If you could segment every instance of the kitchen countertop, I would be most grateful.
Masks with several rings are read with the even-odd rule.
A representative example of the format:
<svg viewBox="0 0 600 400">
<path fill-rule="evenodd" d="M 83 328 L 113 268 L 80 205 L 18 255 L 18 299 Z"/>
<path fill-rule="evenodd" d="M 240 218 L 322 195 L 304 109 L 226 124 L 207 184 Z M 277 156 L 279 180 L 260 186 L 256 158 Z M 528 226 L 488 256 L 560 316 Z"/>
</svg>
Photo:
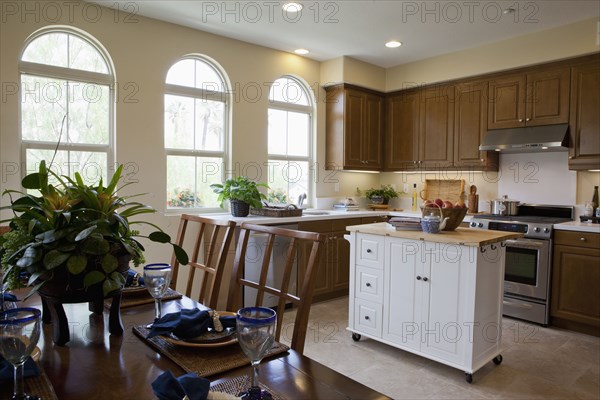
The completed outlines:
<svg viewBox="0 0 600 400">
<path fill-rule="evenodd" d="M 554 229 L 559 230 L 572 231 L 585 232 L 596 233 L 600 233 L 600 224 L 593 224 L 588 222 L 571 221 L 563 223 L 553 225 Z"/>
<path fill-rule="evenodd" d="M 520 233 L 462 228 L 458 228 L 454 231 L 442 231 L 436 234 L 425 233 L 421 231 L 403 230 L 397 230 L 386 223 L 373 223 L 375 224 L 358 225 L 346 227 L 348 231 L 387 236 L 416 240 L 421 240 L 429 242 L 453 244 L 469 246 L 482 246 L 503 241 L 509 239 L 518 238 L 524 236 Z"/>
<path fill-rule="evenodd" d="M 373 211 L 367 210 L 347 211 L 312 209 L 303 210 L 303 215 L 294 217 L 271 217 L 252 215 L 245 217 L 234 217 L 229 213 L 220 213 L 200 214 L 200 216 L 217 220 L 232 220 L 239 224 L 246 222 L 260 225 L 291 224 L 306 221 L 312 221 L 333 219 L 356 218 L 379 216 L 390 216 L 392 217 L 401 216 L 422 217 L 422 212 L 402 211 Z M 472 215 L 466 215 L 463 221 L 469 222 Z"/>
</svg>

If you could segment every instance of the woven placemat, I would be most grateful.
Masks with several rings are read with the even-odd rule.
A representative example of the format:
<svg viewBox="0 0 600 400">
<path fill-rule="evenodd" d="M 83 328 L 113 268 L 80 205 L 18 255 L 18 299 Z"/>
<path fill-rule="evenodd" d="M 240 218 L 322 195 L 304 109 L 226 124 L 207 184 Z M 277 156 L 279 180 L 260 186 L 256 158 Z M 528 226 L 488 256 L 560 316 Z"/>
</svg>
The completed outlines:
<svg viewBox="0 0 600 400">
<path fill-rule="evenodd" d="M 251 383 L 250 377 L 246 375 L 226 380 L 216 384 L 211 384 L 210 391 L 213 392 L 220 392 L 235 396 L 237 396 L 242 392 L 246 390 L 250 387 Z M 259 382 L 259 386 L 260 388 L 269 392 L 274 400 L 284 400 L 285 398 L 274 391 L 269 387 Z M 215 393 L 212 397 L 217 397 Z M 211 397 L 209 394 L 209 398 Z"/>
<path fill-rule="evenodd" d="M 38 376 L 25 378 L 24 381 L 25 391 L 27 394 L 35 396 L 43 400 L 58 400 L 58 398 L 49 379 L 38 362 L 38 366 L 40 373 Z"/>
<path fill-rule="evenodd" d="M 127 308 L 145 304 L 153 303 L 154 299 L 146 289 L 144 292 L 127 295 L 125 291 L 122 294 L 120 308 Z M 162 301 L 166 301 L 171 300 L 178 299 L 182 298 L 182 294 L 170 288 L 169 288 L 164 297 L 163 295 Z M 103 306 L 107 309 L 110 309 L 112 299 L 106 299 Z"/>
<path fill-rule="evenodd" d="M 156 336 L 150 339 L 146 337 L 150 331 L 143 326 L 137 326 L 132 328 L 134 333 L 144 341 L 163 355 L 165 355 L 187 372 L 194 372 L 200 376 L 205 377 L 250 364 L 248 359 L 239 346 L 234 344 L 220 347 L 189 347 L 176 345 L 166 340 L 160 336 Z M 289 347 L 276 341 L 264 358 L 270 357 L 288 351 Z"/>
</svg>

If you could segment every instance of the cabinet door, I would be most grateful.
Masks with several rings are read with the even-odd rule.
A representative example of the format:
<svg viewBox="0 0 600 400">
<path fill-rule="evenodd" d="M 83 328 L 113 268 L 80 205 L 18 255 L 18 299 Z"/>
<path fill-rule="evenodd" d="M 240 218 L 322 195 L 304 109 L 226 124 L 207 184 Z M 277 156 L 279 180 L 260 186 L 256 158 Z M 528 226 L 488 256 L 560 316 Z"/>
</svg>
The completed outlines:
<svg viewBox="0 0 600 400">
<path fill-rule="evenodd" d="M 386 110 L 387 118 L 385 140 L 385 169 L 401 170 L 412 169 L 416 167 L 416 162 L 418 159 L 418 146 L 419 124 L 420 119 L 419 112 L 419 92 L 413 91 L 405 92 L 386 99 Z"/>
<path fill-rule="evenodd" d="M 600 95 L 600 61 L 594 61 L 589 63 L 573 67 L 571 75 L 570 128 L 570 140 L 571 146 L 569 164 L 570 169 L 600 169 Z"/>
<path fill-rule="evenodd" d="M 364 119 L 366 107 L 366 95 L 356 90 L 347 89 L 345 97 L 345 122 L 344 155 L 344 166 L 349 167 L 364 168 L 362 151 L 363 141 L 363 134 L 365 123 Z"/>
<path fill-rule="evenodd" d="M 299 230 L 322 233 L 327 236 L 325 244 L 321 249 L 319 257 L 319 261 L 313 288 L 313 301 L 320 299 L 323 295 L 327 295 L 330 291 L 332 286 L 331 279 L 331 274 L 329 271 L 331 254 L 330 245 L 331 241 L 329 236 L 332 230 L 331 225 L 331 221 L 324 220 L 322 221 L 308 221 L 299 223 L 298 228 Z M 298 288 L 302 287 L 304 274 L 306 273 L 305 266 L 309 257 L 312 245 L 303 243 L 299 249 Z"/>
<path fill-rule="evenodd" d="M 383 338 L 399 345 L 408 347 L 416 350 L 420 349 L 422 323 L 421 322 L 422 293 L 423 287 L 422 280 L 417 280 L 417 276 L 422 276 L 422 263 L 418 260 L 420 244 L 415 240 L 389 239 L 385 241 L 386 260 L 384 274 L 385 289 L 384 294 L 384 303 L 386 307 L 383 318 Z"/>
<path fill-rule="evenodd" d="M 454 130 L 454 86 L 442 86 L 436 85 L 428 88 L 421 92 L 421 117 L 419 141 L 419 162 L 422 167 L 435 169 L 448 167 L 452 166 L 453 158 Z"/>
<path fill-rule="evenodd" d="M 528 92 L 526 100 L 526 126 L 548 125 L 564 123 L 568 123 L 569 114 L 570 72 L 570 68 L 560 68 L 551 70 L 543 71 L 527 74 L 527 87 Z"/>
<path fill-rule="evenodd" d="M 332 264 L 331 267 L 333 276 L 332 277 L 332 289 L 334 290 L 345 291 L 347 295 L 349 284 L 349 264 L 350 260 L 349 256 L 350 252 L 350 243 L 344 238 L 345 230 L 340 232 L 335 232 L 331 234 L 330 246 L 332 251 L 335 256 L 335 260 L 332 260 Z"/>
<path fill-rule="evenodd" d="M 430 251 L 425 251 L 425 264 L 422 279 L 416 284 L 423 286 L 422 297 L 422 317 L 427 330 L 422 332 L 422 345 L 421 350 L 425 353 L 453 362 L 462 363 L 465 343 L 469 340 L 471 326 L 463 323 L 463 316 L 461 312 L 461 303 L 468 294 L 467 284 L 468 277 L 463 276 L 461 265 L 461 248 L 457 246 L 447 246 L 438 244 L 426 243 L 425 246 L 436 246 Z"/>
<path fill-rule="evenodd" d="M 526 75 L 511 75 L 511 76 L 496 78 L 489 82 L 488 129 L 498 129 L 520 127 L 525 126 L 525 120 L 526 114 L 525 101 L 527 93 L 526 86 Z"/>
<path fill-rule="evenodd" d="M 585 326 L 584 332 L 600 336 L 600 330 L 600 287 L 600 249 L 558 245 L 554 245 L 551 304 L 551 315 L 553 319 L 559 318 L 564 322 L 557 325 L 568 327 L 568 322 L 574 322 Z"/>
<path fill-rule="evenodd" d="M 364 118 L 365 122 L 363 140 L 362 138 L 363 157 L 362 159 L 367 167 L 375 169 L 380 169 L 382 165 L 382 139 L 383 101 L 381 96 L 369 94 L 365 96 L 365 114 Z"/>
<path fill-rule="evenodd" d="M 456 86 L 456 91 L 454 145 L 454 166 L 459 167 L 477 167 L 487 169 L 498 170 L 498 152 L 479 151 L 479 147 L 487 131 L 488 109 L 488 81 L 477 81 L 463 84 Z"/>
</svg>

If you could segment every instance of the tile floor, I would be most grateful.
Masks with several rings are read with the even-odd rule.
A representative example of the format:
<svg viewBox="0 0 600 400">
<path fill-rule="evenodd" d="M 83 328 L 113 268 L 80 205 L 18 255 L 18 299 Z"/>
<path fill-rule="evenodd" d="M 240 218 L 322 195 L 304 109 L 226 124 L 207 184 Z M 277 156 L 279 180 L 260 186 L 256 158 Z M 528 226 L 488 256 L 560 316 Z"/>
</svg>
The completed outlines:
<svg viewBox="0 0 600 400">
<path fill-rule="evenodd" d="M 348 297 L 313 304 L 306 341 L 305 355 L 366 385 L 394 399 L 600 399 L 600 338 L 553 328 L 544 328 L 508 318 L 504 318 L 502 346 L 503 363 L 497 367 L 491 362 L 475 373 L 472 385 L 466 382 L 462 371 L 455 369 L 372 340 L 363 338 L 360 342 L 354 342 L 347 330 Z M 292 326 L 286 325 L 283 335 L 291 338 Z M 286 314 L 286 324 L 293 316 L 293 311 Z"/>
</svg>

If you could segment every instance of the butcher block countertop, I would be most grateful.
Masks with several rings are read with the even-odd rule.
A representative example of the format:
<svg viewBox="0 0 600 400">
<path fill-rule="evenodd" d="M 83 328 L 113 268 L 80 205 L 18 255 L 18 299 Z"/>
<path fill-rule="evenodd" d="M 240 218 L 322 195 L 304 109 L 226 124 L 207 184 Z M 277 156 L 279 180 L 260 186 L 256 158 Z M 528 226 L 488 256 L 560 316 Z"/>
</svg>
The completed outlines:
<svg viewBox="0 0 600 400">
<path fill-rule="evenodd" d="M 440 243 L 454 244 L 477 247 L 499 242 L 510 239 L 518 238 L 524 236 L 520 233 L 507 232 L 488 230 L 473 229 L 465 228 L 458 228 L 454 231 L 442 231 L 436 234 L 429 234 L 421 231 L 403 230 L 397 230 L 386 222 L 370 224 L 349 226 L 346 229 L 351 232 L 356 232 L 409 239 Z"/>
</svg>

